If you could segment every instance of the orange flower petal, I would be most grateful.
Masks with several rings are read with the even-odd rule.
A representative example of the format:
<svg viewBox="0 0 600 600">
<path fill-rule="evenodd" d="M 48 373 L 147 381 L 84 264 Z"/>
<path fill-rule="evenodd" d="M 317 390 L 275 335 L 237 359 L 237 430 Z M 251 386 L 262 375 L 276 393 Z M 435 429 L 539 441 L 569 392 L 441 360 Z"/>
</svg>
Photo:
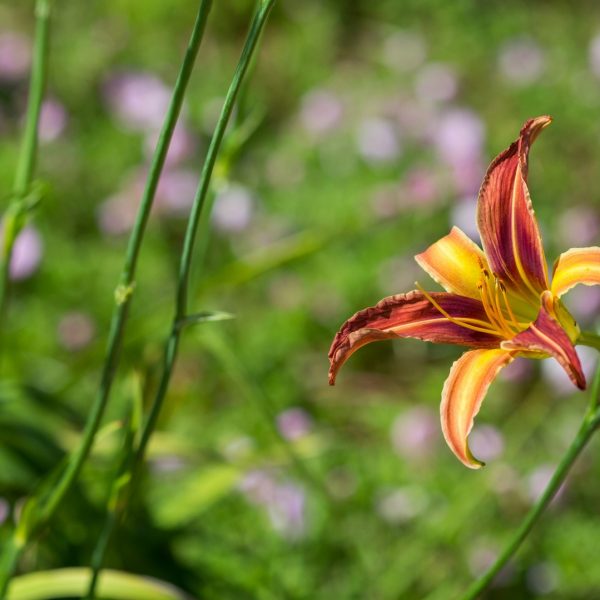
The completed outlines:
<svg viewBox="0 0 600 600">
<path fill-rule="evenodd" d="M 443 435 L 448 445 L 461 462 L 470 468 L 477 469 L 485 464 L 473 457 L 468 445 L 467 437 L 473 426 L 474 418 L 477 414 L 489 386 L 499 371 L 513 360 L 512 353 L 499 349 L 479 349 L 464 353 L 453 365 L 443 388 L 440 411 Z"/>
<path fill-rule="evenodd" d="M 564 369 L 575 385 L 582 390 L 586 388 L 586 381 L 580 361 L 572 342 L 567 332 L 558 320 L 553 297 L 551 291 L 545 291 L 542 295 L 542 303 L 539 314 L 535 322 L 530 325 L 528 329 L 520 333 L 512 339 L 501 343 L 501 347 L 507 350 L 516 351 L 523 354 L 545 355 L 554 357 Z"/>
<path fill-rule="evenodd" d="M 450 233 L 433 244 L 424 252 L 415 256 L 417 263 L 438 283 L 448 292 L 473 298 L 480 299 L 478 285 L 482 278 L 482 266 L 489 269 L 486 257 L 481 249 L 458 227 L 453 227 Z"/>
<path fill-rule="evenodd" d="M 520 133 L 519 139 L 493 161 L 486 174 L 478 199 L 478 224 L 483 246 L 492 270 L 504 281 L 505 285 L 524 296 L 536 301 L 542 291 L 548 288 L 547 268 L 537 222 L 535 218 L 527 185 L 528 156 L 531 145 L 541 131 L 552 121 L 547 115 L 527 120 Z"/>
<path fill-rule="evenodd" d="M 590 285 L 595 285 L 600 284 L 600 247 L 589 247 L 587 248 L 573 248 L 560 255 L 554 266 L 554 271 L 551 288 L 554 295 L 560 297 L 578 284 Z"/>
<path fill-rule="evenodd" d="M 396 295 L 384 299 L 375 306 L 362 310 L 346 321 L 334 338 L 329 354 L 330 363 L 329 382 L 333 384 L 338 371 L 344 363 L 357 349 L 370 342 L 399 337 L 410 337 L 432 342 L 462 345 L 478 348 L 498 347 L 500 340 L 498 336 L 464 327 L 449 319 L 440 312 L 421 291 L 413 291 L 407 294 Z M 484 308 L 480 301 L 452 294 L 437 292 L 429 295 L 452 319 L 468 319 L 471 325 L 482 328 L 490 327 Z"/>
</svg>

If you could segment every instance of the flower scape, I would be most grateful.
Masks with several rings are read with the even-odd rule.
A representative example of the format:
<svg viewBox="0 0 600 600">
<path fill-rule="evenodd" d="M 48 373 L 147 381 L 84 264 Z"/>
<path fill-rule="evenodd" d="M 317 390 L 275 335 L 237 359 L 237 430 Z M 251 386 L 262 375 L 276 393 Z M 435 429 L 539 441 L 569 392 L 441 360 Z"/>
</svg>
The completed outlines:
<svg viewBox="0 0 600 600">
<path fill-rule="evenodd" d="M 429 293 L 418 284 L 416 290 L 387 297 L 374 306 L 361 310 L 345 322 L 334 338 L 329 354 L 330 363 L 329 382 L 333 385 L 340 368 L 355 351 L 369 342 L 399 337 L 415 338 L 436 343 L 453 344 L 470 348 L 453 365 L 443 388 L 440 411 L 443 435 L 450 448 L 465 466 L 476 469 L 484 465 L 470 451 L 467 439 L 488 387 L 501 369 L 518 357 L 556 359 L 578 389 L 586 389 L 586 380 L 574 345 L 582 342 L 582 334 L 575 320 L 561 301 L 561 297 L 577 284 L 600 285 L 600 247 L 572 248 L 558 257 L 550 280 L 538 225 L 534 213 L 527 184 L 529 150 L 541 131 L 552 122 L 550 116 L 542 116 L 526 121 L 517 140 L 493 160 L 487 171 L 478 196 L 477 221 L 483 250 L 457 227 L 414 259 L 446 291 Z"/>
</svg>

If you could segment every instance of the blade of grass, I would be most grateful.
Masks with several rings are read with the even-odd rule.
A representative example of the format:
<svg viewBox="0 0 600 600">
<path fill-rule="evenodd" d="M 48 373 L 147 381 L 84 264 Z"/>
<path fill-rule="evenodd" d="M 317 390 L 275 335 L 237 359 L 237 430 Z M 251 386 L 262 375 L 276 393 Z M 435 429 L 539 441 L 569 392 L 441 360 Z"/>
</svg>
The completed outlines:
<svg viewBox="0 0 600 600">
<path fill-rule="evenodd" d="M 51 600 L 58 597 L 69 598 L 82 598 L 90 577 L 90 568 L 66 568 L 49 571 L 42 571 L 16 577 L 11 585 L 8 600 Z M 109 598 L 113 600 L 191 600 L 190 597 L 170 584 L 151 578 L 113 570 L 106 570 L 101 575 L 99 581 L 99 596 L 103 598 Z"/>
</svg>

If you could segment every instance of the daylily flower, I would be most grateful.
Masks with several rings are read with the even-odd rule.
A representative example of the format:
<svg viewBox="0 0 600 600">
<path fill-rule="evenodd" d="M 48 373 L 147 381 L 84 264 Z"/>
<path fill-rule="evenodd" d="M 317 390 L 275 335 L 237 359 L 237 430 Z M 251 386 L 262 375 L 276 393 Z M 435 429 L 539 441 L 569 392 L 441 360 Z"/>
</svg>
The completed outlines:
<svg viewBox="0 0 600 600">
<path fill-rule="evenodd" d="M 429 293 L 422 288 L 385 298 L 376 305 L 359 312 L 346 321 L 335 337 L 330 350 L 330 384 L 334 384 L 338 370 L 354 351 L 369 342 L 398 337 L 411 337 L 433 342 L 455 344 L 471 348 L 454 363 L 443 388 L 441 406 L 442 431 L 451 450 L 469 468 L 478 468 L 484 464 L 471 454 L 467 440 L 487 389 L 499 371 L 518 356 L 533 358 L 555 358 L 578 388 L 585 389 L 586 381 L 574 344 L 585 342 L 577 324 L 559 298 L 577 284 L 600 285 L 600 247 L 574 248 L 560 255 L 554 266 L 553 276 L 550 282 L 539 230 L 531 203 L 527 182 L 529 149 L 538 135 L 551 121 L 550 117 L 542 116 L 526 121 L 518 139 L 490 164 L 479 193 L 477 219 L 483 250 L 456 227 L 446 236 L 415 257 L 418 263 L 446 291 Z"/>
</svg>

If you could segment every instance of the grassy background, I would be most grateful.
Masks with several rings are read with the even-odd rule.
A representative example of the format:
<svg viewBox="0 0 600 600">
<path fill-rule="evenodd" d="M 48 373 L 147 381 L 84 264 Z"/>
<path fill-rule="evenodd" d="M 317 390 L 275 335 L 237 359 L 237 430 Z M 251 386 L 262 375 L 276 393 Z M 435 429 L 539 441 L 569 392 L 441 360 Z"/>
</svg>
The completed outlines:
<svg viewBox="0 0 600 600">
<path fill-rule="evenodd" d="M 238 121 L 252 133 L 220 173 L 220 215 L 207 242 L 205 266 L 196 268 L 192 308 L 231 311 L 237 319 L 188 330 L 140 495 L 109 547 L 107 566 L 168 580 L 198 598 L 451 598 L 480 573 L 518 523 L 571 438 L 584 411 L 585 396 L 564 387 L 547 363 L 523 366 L 493 385 L 479 418 L 476 439 L 490 463 L 482 472 L 466 471 L 443 444 L 436 414 L 443 381 L 461 349 L 404 341 L 376 344 L 353 356 L 333 389 L 327 386 L 327 349 L 340 323 L 354 311 L 428 280 L 411 258 L 468 216 L 482 168 L 514 139 L 525 118 L 550 113 L 555 120 L 533 149 L 530 182 L 550 264 L 567 246 L 597 244 L 600 81 L 600 50 L 593 51 L 600 10 L 595 2 L 357 1 L 281 0 L 273 12 Z M 33 223 L 44 244 L 37 270 L 16 284 L 5 334 L 0 393 L 0 497 L 5 529 L 36 482 L 75 444 L 97 384 L 126 234 L 111 235 L 101 226 L 107 200 L 119 195 L 122 211 L 136 209 L 152 129 L 128 126 L 110 100 L 110 82 L 117 74 L 150 73 L 169 87 L 174 81 L 195 13 L 195 2 L 109 0 L 55 3 L 48 92 L 68 115 L 64 130 L 41 146 L 38 175 L 45 193 Z M 103 509 L 122 440 L 120 424 L 132 400 L 134 377 L 146 402 L 152 397 L 171 311 L 177 262 L 186 220 L 165 201 L 152 218 L 143 252 L 128 335 L 104 433 L 80 481 L 43 537 L 23 558 L 22 571 L 87 565 L 103 521 Z M 488 598 L 593 598 L 600 587 L 600 572 L 594 560 L 600 526 L 598 442 L 594 440 L 539 527 L 493 589 Z M 199 171 L 215 114 L 229 81 L 251 15 L 251 2 L 216 2 L 186 102 L 185 125 L 194 147 L 168 171 L 191 178 Z M 27 71 L 0 81 L 0 191 L 8 197 L 16 161 L 27 83 Z M 11 32 L 32 39 L 32 1 L 0 2 L 0 36 Z M 573 293 L 571 309 L 589 327 L 598 295 Z M 171 193 L 185 206 L 190 196 L 184 190 Z M 244 199 L 231 201 L 231 185 Z"/>
</svg>

